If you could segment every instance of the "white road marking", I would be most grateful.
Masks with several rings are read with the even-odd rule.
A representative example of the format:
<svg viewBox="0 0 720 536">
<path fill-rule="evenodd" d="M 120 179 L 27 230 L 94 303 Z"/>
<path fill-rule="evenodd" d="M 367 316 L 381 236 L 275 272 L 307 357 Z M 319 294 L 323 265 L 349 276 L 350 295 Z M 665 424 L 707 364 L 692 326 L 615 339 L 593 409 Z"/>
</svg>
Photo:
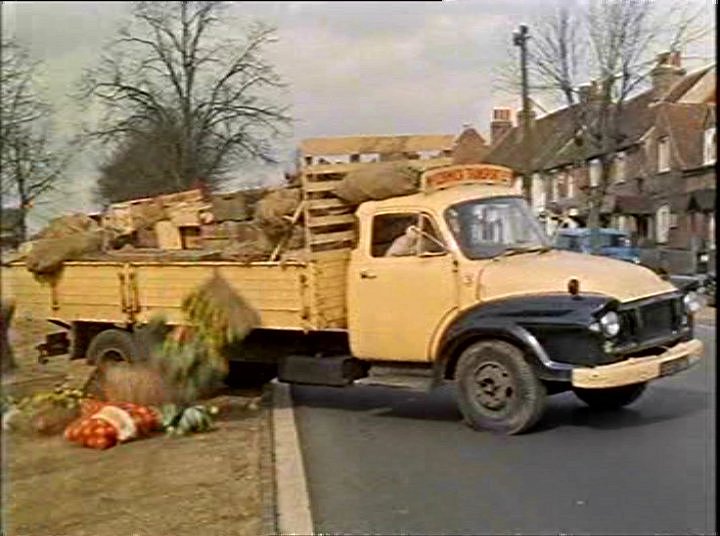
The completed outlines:
<svg viewBox="0 0 720 536">
<path fill-rule="evenodd" d="M 279 533 L 283 535 L 313 535 L 314 531 L 305 470 L 296 425 L 292 399 L 289 385 L 273 380 L 273 424 L 275 476 Z"/>
</svg>

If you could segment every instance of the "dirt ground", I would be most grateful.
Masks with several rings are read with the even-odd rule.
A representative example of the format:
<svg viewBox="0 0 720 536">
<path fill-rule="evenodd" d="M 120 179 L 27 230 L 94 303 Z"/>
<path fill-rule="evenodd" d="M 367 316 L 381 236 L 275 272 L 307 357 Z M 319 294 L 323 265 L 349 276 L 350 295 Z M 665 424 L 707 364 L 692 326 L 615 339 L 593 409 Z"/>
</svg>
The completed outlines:
<svg viewBox="0 0 720 536">
<path fill-rule="evenodd" d="M 224 536 L 247 535 L 255 536 L 274 533 L 271 430 L 267 396 L 257 391 L 227 391 L 208 401 L 220 408 L 215 431 L 179 438 L 168 438 L 161 434 L 101 451 L 83 448 L 67 442 L 61 437 L 26 436 L 10 432 L 3 432 L 2 473 L 2 510 L 3 536 L 186 536 L 201 534 Z M 16 357 L 20 369 L 3 379 L 3 390 L 24 394 L 49 388 L 67 375 L 79 377 L 77 362 L 71 364 L 65 356 L 51 358 L 47 365 L 36 365 L 36 353 L 32 348 L 45 328 L 42 323 L 21 320 L 14 324 Z"/>
</svg>

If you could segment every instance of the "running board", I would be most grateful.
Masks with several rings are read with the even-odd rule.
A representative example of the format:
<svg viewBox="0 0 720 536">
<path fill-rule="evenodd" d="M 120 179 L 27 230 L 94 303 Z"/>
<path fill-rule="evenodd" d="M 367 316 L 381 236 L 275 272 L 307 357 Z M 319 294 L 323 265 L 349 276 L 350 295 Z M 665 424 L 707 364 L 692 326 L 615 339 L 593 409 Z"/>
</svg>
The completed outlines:
<svg viewBox="0 0 720 536">
<path fill-rule="evenodd" d="M 365 378 L 355 380 L 352 384 L 362 386 L 379 386 L 420 391 L 430 391 L 435 387 L 434 383 L 433 373 L 431 369 L 408 369 L 404 367 L 373 366 Z"/>
<path fill-rule="evenodd" d="M 280 360 L 278 370 L 278 381 L 297 384 L 343 387 L 352 384 L 354 380 L 366 376 L 368 365 L 361 361 L 350 356 L 340 356 L 320 357 L 297 355 L 289 355 Z"/>
</svg>

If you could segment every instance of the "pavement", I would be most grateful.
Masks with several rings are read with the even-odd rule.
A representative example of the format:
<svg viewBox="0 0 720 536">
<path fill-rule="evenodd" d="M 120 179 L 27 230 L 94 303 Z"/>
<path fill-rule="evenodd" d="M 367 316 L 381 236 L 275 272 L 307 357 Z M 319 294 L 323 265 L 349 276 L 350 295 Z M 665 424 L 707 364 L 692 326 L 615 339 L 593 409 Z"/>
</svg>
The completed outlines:
<svg viewBox="0 0 720 536">
<path fill-rule="evenodd" d="M 712 307 L 703 307 L 696 315 L 696 322 L 701 324 L 714 325 L 716 322 L 717 312 L 716 308 Z"/>
<path fill-rule="evenodd" d="M 592 412 L 569 393 L 551 397 L 546 414 L 533 434 L 508 437 L 473 431 L 462 424 L 451 386 L 427 393 L 375 386 L 340 388 L 292 386 L 294 403 L 294 457 L 276 458 L 276 463 L 302 465 L 306 482 L 300 485 L 295 474 L 295 494 L 307 489 L 309 512 L 285 518 L 282 533 L 304 534 L 310 521 L 316 533 L 369 534 L 715 534 L 715 310 L 699 315 L 697 334 L 706 344 L 705 360 L 691 370 L 653 383 L 637 404 L 615 413 Z M 286 485 L 278 479 L 278 489 Z"/>
</svg>

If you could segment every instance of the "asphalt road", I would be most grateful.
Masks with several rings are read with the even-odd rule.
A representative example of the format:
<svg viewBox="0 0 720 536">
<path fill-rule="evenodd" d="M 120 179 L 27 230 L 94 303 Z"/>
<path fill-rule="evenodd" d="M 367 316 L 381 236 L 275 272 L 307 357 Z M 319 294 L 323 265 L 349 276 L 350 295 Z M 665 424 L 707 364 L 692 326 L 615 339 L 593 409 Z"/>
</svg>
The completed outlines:
<svg viewBox="0 0 720 536">
<path fill-rule="evenodd" d="M 569 392 L 550 398 L 546 415 L 535 432 L 510 438 L 472 431 L 461 423 L 451 387 L 428 393 L 367 386 L 339 389 L 294 386 L 293 392 L 316 532 L 328 534 L 644 534 L 715 534 L 715 327 L 698 327 L 698 335 L 706 343 L 706 360 L 685 373 L 654 382 L 639 401 L 627 409 L 611 414 L 590 411 Z"/>
</svg>

